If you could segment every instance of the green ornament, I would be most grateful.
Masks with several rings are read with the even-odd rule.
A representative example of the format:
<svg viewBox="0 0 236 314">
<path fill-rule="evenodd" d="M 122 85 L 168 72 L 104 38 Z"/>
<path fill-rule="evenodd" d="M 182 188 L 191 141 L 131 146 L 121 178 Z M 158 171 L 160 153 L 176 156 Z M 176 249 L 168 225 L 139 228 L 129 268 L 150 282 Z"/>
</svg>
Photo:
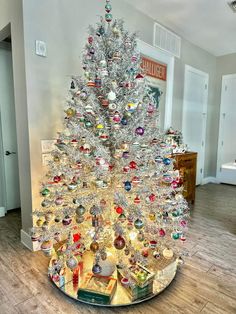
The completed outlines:
<svg viewBox="0 0 236 314">
<path fill-rule="evenodd" d="M 88 128 L 93 127 L 93 125 L 91 121 L 87 120 L 85 121 L 84 122 L 86 127 Z"/>
<path fill-rule="evenodd" d="M 175 232 L 174 231 L 171 235 L 171 237 L 175 240 L 179 239 L 179 235 L 180 237 L 179 233 Z"/>
<path fill-rule="evenodd" d="M 112 14 L 110 13 L 106 13 L 105 15 L 105 19 L 108 23 L 112 21 Z"/>
<path fill-rule="evenodd" d="M 105 9 L 108 14 L 112 9 L 112 8 L 111 4 L 107 3 L 105 6 Z"/>
<path fill-rule="evenodd" d="M 44 188 L 41 192 L 41 195 L 44 196 L 49 196 L 50 194 L 50 190 L 48 188 Z"/>
</svg>

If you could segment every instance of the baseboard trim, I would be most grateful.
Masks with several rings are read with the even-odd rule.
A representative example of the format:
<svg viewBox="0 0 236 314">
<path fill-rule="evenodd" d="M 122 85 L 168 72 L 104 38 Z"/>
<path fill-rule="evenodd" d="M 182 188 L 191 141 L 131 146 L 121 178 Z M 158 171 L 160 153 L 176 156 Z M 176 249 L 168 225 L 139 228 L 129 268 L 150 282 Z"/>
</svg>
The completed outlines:
<svg viewBox="0 0 236 314">
<path fill-rule="evenodd" d="M 204 179 L 203 177 L 202 184 L 203 185 L 210 183 L 220 184 L 220 183 L 219 179 L 218 181 L 216 177 L 205 177 Z"/>
<path fill-rule="evenodd" d="M 21 230 L 21 243 L 30 250 L 32 251 L 36 251 L 40 250 L 40 243 L 38 242 L 33 242 L 30 235 L 22 229 Z"/>
<path fill-rule="evenodd" d="M 0 207 L 0 217 L 4 217 L 6 213 L 6 211 L 5 207 Z"/>
</svg>

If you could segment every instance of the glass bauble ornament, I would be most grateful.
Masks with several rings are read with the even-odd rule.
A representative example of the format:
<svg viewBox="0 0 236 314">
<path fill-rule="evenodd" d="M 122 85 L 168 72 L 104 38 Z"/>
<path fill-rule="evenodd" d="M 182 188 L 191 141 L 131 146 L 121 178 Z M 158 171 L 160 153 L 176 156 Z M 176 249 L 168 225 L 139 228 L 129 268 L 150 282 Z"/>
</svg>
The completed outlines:
<svg viewBox="0 0 236 314">
<path fill-rule="evenodd" d="M 75 109 L 71 108 L 68 108 L 65 112 L 68 118 L 73 117 L 74 117 L 76 113 Z"/>
<path fill-rule="evenodd" d="M 124 250 L 125 255 L 128 256 L 130 253 L 130 251 L 128 247 L 127 246 Z"/>
<path fill-rule="evenodd" d="M 122 214 L 123 212 L 123 208 L 119 206 L 118 205 L 115 209 L 118 214 Z"/>
<path fill-rule="evenodd" d="M 81 224 L 79 223 L 83 223 L 85 219 L 84 216 L 79 215 L 81 216 L 76 216 L 76 223 Z"/>
<path fill-rule="evenodd" d="M 105 19 L 108 23 L 112 21 L 112 14 L 110 13 L 106 13 L 105 15 Z"/>
<path fill-rule="evenodd" d="M 149 252 L 148 249 L 143 249 L 141 253 L 143 257 L 147 258 L 149 256 Z"/>
<path fill-rule="evenodd" d="M 61 181 L 61 177 L 59 176 L 55 176 L 53 179 L 53 180 L 55 183 L 59 183 Z"/>
<path fill-rule="evenodd" d="M 149 214 L 149 218 L 151 221 L 155 221 L 156 217 L 156 216 L 155 212 L 150 212 Z"/>
<path fill-rule="evenodd" d="M 107 65 L 107 63 L 105 59 L 102 59 L 99 64 L 100 64 L 100 67 L 105 68 Z"/>
<path fill-rule="evenodd" d="M 139 197 L 140 196 L 136 196 L 134 200 L 135 205 L 136 204 L 140 204 L 141 201 Z"/>
<path fill-rule="evenodd" d="M 41 192 L 41 195 L 44 196 L 49 196 L 50 194 L 50 190 L 48 188 L 44 188 Z"/>
<path fill-rule="evenodd" d="M 53 249 L 53 244 L 51 240 L 46 241 L 42 242 L 41 247 L 41 249 L 46 256 L 51 256 Z"/>
<path fill-rule="evenodd" d="M 41 204 L 42 207 L 48 207 L 52 204 L 51 203 L 49 200 L 45 199 L 44 199 Z"/>
<path fill-rule="evenodd" d="M 105 10 L 108 14 L 112 9 L 112 7 L 110 3 L 107 3 L 105 6 Z"/>
<path fill-rule="evenodd" d="M 97 263 L 95 264 L 94 264 L 92 268 L 92 272 L 95 274 L 100 274 L 102 270 L 102 267 Z"/>
<path fill-rule="evenodd" d="M 161 228 L 159 231 L 159 235 L 160 237 L 164 237 L 166 233 L 164 229 Z"/>
<path fill-rule="evenodd" d="M 126 191 L 130 191 L 132 186 L 131 187 L 131 182 L 130 181 L 126 181 L 125 183 L 124 181 L 124 187 Z"/>
<path fill-rule="evenodd" d="M 112 276 L 114 272 L 116 269 L 116 262 L 115 258 L 111 255 L 108 255 L 106 259 L 105 260 L 101 260 L 99 263 L 101 267 L 100 277 L 101 276 L 108 277 Z"/>
<path fill-rule="evenodd" d="M 78 266 L 78 262 L 76 258 L 73 256 L 69 258 L 66 262 L 67 267 L 72 270 L 73 270 Z"/>
<path fill-rule="evenodd" d="M 70 225 L 72 221 L 72 218 L 68 215 L 67 215 L 63 218 L 62 223 L 65 227 L 66 226 Z"/>
<path fill-rule="evenodd" d="M 126 125 L 128 124 L 128 121 L 124 116 L 121 120 L 121 124 L 125 126 Z"/>
<path fill-rule="evenodd" d="M 116 99 L 116 93 L 112 91 L 110 91 L 107 96 L 108 100 L 113 101 Z"/>
<path fill-rule="evenodd" d="M 151 249 L 155 249 L 157 246 L 157 241 L 155 240 L 150 240 L 149 242 L 149 246 Z"/>
<path fill-rule="evenodd" d="M 126 217 L 124 213 L 121 213 L 118 218 L 121 223 L 125 222 L 126 221 Z"/>
<path fill-rule="evenodd" d="M 149 104 L 147 110 L 148 113 L 151 114 L 153 113 L 155 108 L 153 104 Z"/>
<path fill-rule="evenodd" d="M 93 38 L 94 37 L 90 36 L 88 38 L 88 43 L 91 44 L 92 44 L 93 40 Z"/>
<path fill-rule="evenodd" d="M 126 159 L 130 158 L 129 157 L 129 151 L 125 151 L 124 153 L 123 151 L 122 157 Z"/>
<path fill-rule="evenodd" d="M 118 250 L 122 250 L 125 246 L 125 240 L 120 234 L 119 236 L 115 238 L 114 243 L 114 247 Z"/>
<path fill-rule="evenodd" d="M 62 220 L 62 218 L 58 215 L 57 215 L 54 220 L 56 223 L 60 223 Z"/>
<path fill-rule="evenodd" d="M 138 230 L 143 228 L 144 224 L 142 220 L 138 218 L 138 219 L 135 220 L 134 223 L 135 228 L 138 229 Z"/>
<path fill-rule="evenodd" d="M 172 258 L 174 254 L 172 250 L 168 248 L 165 248 L 162 253 L 165 258 L 167 259 L 171 259 Z"/>
<path fill-rule="evenodd" d="M 169 158 L 165 158 L 164 157 L 163 162 L 165 165 L 170 165 L 171 161 L 171 159 Z"/>
<path fill-rule="evenodd" d="M 121 119 L 119 112 L 116 111 L 113 116 L 113 121 L 116 123 L 120 123 Z"/>
<path fill-rule="evenodd" d="M 31 239 L 33 242 L 38 242 L 40 239 L 40 234 L 35 232 L 33 234 L 32 232 Z"/>
<path fill-rule="evenodd" d="M 136 275 L 138 280 L 141 282 L 142 282 L 146 281 L 147 277 L 147 272 L 141 271 L 139 271 Z"/>
<path fill-rule="evenodd" d="M 79 205 L 76 209 L 76 214 L 79 216 L 84 215 L 84 214 L 86 211 L 85 207 L 81 205 Z"/>
<path fill-rule="evenodd" d="M 39 227 L 42 227 L 44 221 L 40 218 L 36 221 L 36 225 Z"/>
<path fill-rule="evenodd" d="M 172 239 L 176 240 L 179 239 L 180 236 L 178 232 L 172 232 L 171 235 Z"/>
<path fill-rule="evenodd" d="M 46 213 L 45 216 L 45 221 L 50 222 L 52 221 L 54 216 L 53 212 L 50 211 Z"/>
<path fill-rule="evenodd" d="M 95 253 L 96 252 L 99 250 L 99 246 L 98 242 L 94 241 L 90 244 L 90 250 Z"/>
<path fill-rule="evenodd" d="M 141 243 L 143 241 L 145 237 L 144 238 L 144 233 L 143 232 L 139 232 L 137 238 Z"/>
<path fill-rule="evenodd" d="M 58 196 L 55 200 L 55 204 L 57 205 L 61 205 L 65 202 L 64 201 L 63 197 Z"/>
<path fill-rule="evenodd" d="M 150 202 L 154 202 L 156 199 L 156 195 L 152 193 L 152 194 L 149 195 L 149 198 Z"/>
<path fill-rule="evenodd" d="M 138 185 L 141 181 L 142 180 L 138 177 L 136 176 L 132 178 L 132 182 L 134 185 Z"/>
<path fill-rule="evenodd" d="M 142 136 L 144 133 L 144 128 L 140 127 L 138 127 L 137 129 L 136 127 L 135 133 L 140 136 Z"/>
<path fill-rule="evenodd" d="M 158 251 L 154 251 L 153 253 L 153 257 L 156 259 L 160 259 L 161 257 L 160 253 Z"/>
<path fill-rule="evenodd" d="M 129 164 L 130 169 L 137 169 L 137 163 L 135 161 L 131 161 Z"/>
</svg>

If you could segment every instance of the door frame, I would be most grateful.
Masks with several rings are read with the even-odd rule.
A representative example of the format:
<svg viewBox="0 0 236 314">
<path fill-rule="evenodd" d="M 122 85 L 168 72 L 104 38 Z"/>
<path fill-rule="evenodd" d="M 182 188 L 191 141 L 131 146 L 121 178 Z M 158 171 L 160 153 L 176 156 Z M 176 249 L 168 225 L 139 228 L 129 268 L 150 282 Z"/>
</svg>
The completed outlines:
<svg viewBox="0 0 236 314">
<path fill-rule="evenodd" d="M 185 118 L 184 116 L 186 111 L 187 102 L 186 101 L 186 92 L 187 72 L 190 71 L 196 73 L 196 74 L 204 76 L 206 80 L 206 88 L 207 92 L 203 106 L 203 111 L 202 115 L 206 118 L 203 119 L 203 125 L 202 132 L 203 140 L 201 145 L 202 147 L 203 158 L 201 160 L 201 169 L 202 169 L 200 181 L 200 185 L 204 184 L 203 183 L 205 167 L 205 151 L 206 135 L 207 117 L 207 113 L 208 101 L 209 91 L 208 93 L 209 87 L 208 89 L 209 83 L 209 74 L 205 72 L 195 68 L 185 63 L 184 82 L 183 105 L 182 118 L 182 126 L 183 140 L 185 132 L 184 128 L 184 124 Z"/>
<path fill-rule="evenodd" d="M 236 78 L 236 74 L 229 74 L 227 75 L 222 75 L 221 94 L 220 110 L 219 119 L 219 126 L 218 139 L 217 158 L 217 165 L 216 178 L 220 183 L 220 179 L 221 175 L 220 176 L 222 161 L 222 147 L 223 147 L 222 143 L 223 137 L 222 139 L 223 133 L 223 126 L 224 116 L 223 99 L 223 90 L 225 90 L 226 85 L 226 81 L 227 79 Z"/>
</svg>

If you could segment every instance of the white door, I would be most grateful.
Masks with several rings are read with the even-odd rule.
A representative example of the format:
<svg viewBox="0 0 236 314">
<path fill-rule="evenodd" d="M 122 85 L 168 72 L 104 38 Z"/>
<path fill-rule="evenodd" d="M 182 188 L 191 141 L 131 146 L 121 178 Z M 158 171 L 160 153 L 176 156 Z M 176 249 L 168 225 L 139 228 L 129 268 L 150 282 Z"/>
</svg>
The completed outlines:
<svg viewBox="0 0 236 314">
<path fill-rule="evenodd" d="M 235 138 L 236 130 L 236 73 L 231 75 L 226 75 L 222 77 L 221 105 L 220 114 L 219 136 L 218 147 L 217 177 L 221 181 L 227 183 L 227 180 L 221 180 L 222 165 L 229 163 L 234 163 L 236 159 L 236 142 Z M 236 176 L 236 172 L 234 168 L 233 174 L 234 178 Z"/>
<path fill-rule="evenodd" d="M 0 119 L 1 135 L 0 139 L 1 151 L 0 175 L 2 176 L 1 192 L 2 198 L 0 201 L 0 206 L 4 206 L 7 211 L 8 210 L 20 207 L 19 178 L 17 151 L 16 128 L 15 114 L 13 81 L 12 60 L 12 56 L 11 51 L 0 47 Z"/>
<path fill-rule="evenodd" d="M 208 85 L 209 75 L 206 73 L 186 65 L 185 68 L 184 95 L 182 129 L 183 133 L 183 137 L 184 143 L 188 145 L 188 150 L 193 151 L 198 153 L 197 158 L 197 166 L 196 185 L 202 184 L 204 169 L 205 147 L 206 125 L 207 106 L 208 96 Z"/>
</svg>

